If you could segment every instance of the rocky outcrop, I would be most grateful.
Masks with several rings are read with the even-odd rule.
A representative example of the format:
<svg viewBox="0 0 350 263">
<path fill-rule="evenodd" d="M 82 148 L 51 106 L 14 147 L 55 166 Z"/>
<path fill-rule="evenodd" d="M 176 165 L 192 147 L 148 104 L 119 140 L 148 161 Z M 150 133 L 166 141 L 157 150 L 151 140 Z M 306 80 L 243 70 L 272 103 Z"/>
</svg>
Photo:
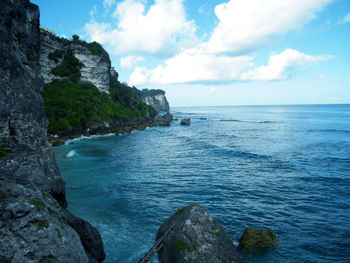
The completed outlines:
<svg viewBox="0 0 350 263">
<path fill-rule="evenodd" d="M 261 230 L 257 230 L 251 227 L 247 227 L 249 228 L 246 228 L 242 236 L 239 240 L 239 249 L 246 253 L 249 253 L 257 249 L 265 249 L 270 247 L 277 246 L 279 245 L 279 241 L 274 233 L 270 229 L 266 232 L 265 232 Z"/>
<path fill-rule="evenodd" d="M 62 57 L 55 60 L 49 59 L 49 54 L 58 50 L 62 52 L 71 52 L 83 65 L 80 70 L 81 74 L 81 80 L 90 82 L 96 86 L 101 91 L 109 93 L 109 86 L 111 62 L 105 55 L 96 55 L 92 54 L 88 46 L 77 42 L 61 39 L 42 28 L 41 33 L 40 63 L 42 74 L 45 84 L 50 82 L 54 79 L 59 79 L 60 77 L 51 73 L 51 70 L 60 64 Z"/>
<path fill-rule="evenodd" d="M 0 37 L 1 41 L 0 50 L 0 138 L 7 153 L 0 158 L 0 262 L 95 262 L 102 261 L 105 256 L 101 238 L 97 230 L 88 223 L 70 214 L 65 208 L 67 204 L 65 196 L 65 184 L 60 175 L 53 152 L 48 147 L 46 141 L 46 132 L 47 124 L 41 92 L 43 91 L 43 81 L 40 75 L 39 54 L 40 43 L 39 20 L 39 11 L 37 6 L 32 4 L 27 0 L 2 0 L 0 7 Z"/>
<path fill-rule="evenodd" d="M 163 95 L 163 93 L 161 94 L 151 95 L 142 97 L 143 102 L 151 106 L 158 112 L 169 112 L 170 109 L 169 104 L 166 98 L 165 93 Z"/>
<path fill-rule="evenodd" d="M 189 126 L 191 121 L 191 119 L 183 119 L 180 121 L 180 125 L 182 125 Z"/>
<path fill-rule="evenodd" d="M 164 115 L 158 115 L 156 121 L 157 125 L 160 126 L 170 126 L 171 123 L 173 119 L 173 115 L 169 112 Z"/>
<path fill-rule="evenodd" d="M 242 262 L 238 255 L 232 242 L 226 233 L 223 227 L 219 224 L 206 212 L 204 208 L 197 204 L 194 204 L 177 210 L 173 216 L 167 220 L 159 229 L 157 233 L 157 240 L 160 238 L 173 226 L 173 230 L 168 233 L 164 238 L 162 242 L 163 246 L 158 253 L 159 263 L 207 262 L 217 263 L 222 262 L 231 263 Z"/>
</svg>

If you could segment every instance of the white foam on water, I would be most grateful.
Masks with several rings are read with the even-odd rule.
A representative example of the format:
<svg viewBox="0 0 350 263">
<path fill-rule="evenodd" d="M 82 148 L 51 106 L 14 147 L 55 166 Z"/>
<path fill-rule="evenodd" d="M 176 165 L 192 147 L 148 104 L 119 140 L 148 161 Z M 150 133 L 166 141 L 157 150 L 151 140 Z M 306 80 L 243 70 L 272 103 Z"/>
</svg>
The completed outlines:
<svg viewBox="0 0 350 263">
<path fill-rule="evenodd" d="M 69 158 L 74 156 L 78 153 L 74 150 L 72 150 L 65 156 Z"/>
</svg>

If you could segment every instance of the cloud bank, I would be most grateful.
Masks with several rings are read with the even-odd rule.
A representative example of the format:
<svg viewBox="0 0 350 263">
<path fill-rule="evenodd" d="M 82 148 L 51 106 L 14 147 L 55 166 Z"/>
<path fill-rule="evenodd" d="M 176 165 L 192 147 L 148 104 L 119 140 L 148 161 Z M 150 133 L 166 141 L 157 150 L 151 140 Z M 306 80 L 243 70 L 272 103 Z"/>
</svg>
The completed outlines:
<svg viewBox="0 0 350 263">
<path fill-rule="evenodd" d="M 129 78 L 129 83 L 134 85 L 151 84 L 194 83 L 198 82 L 211 84 L 216 82 L 270 80 L 279 80 L 289 78 L 308 66 L 333 58 L 330 56 L 318 55 L 312 56 L 293 49 L 286 49 L 278 54 L 271 55 L 266 65 L 260 66 L 254 66 L 254 53 L 272 42 L 274 37 L 294 30 L 300 30 L 330 3 L 335 0 L 291 0 L 287 1 L 273 0 L 232 0 L 215 6 L 215 14 L 218 22 L 207 41 L 199 42 L 195 34 L 196 28 L 194 21 L 187 19 L 182 0 L 156 0 L 147 10 L 145 1 L 139 0 L 125 0 L 117 5 L 112 15 L 116 22 L 116 27 L 109 23 L 89 22 L 85 27 L 90 39 L 104 44 L 116 54 L 124 54 L 130 52 L 143 54 L 148 53 L 157 56 L 167 54 L 168 58 L 161 64 L 153 68 L 141 67 L 136 65 L 142 60 L 139 56 L 128 56 L 121 59 L 121 66 L 130 69 L 134 69 Z M 115 1 L 103 0 L 107 4 Z"/>
</svg>

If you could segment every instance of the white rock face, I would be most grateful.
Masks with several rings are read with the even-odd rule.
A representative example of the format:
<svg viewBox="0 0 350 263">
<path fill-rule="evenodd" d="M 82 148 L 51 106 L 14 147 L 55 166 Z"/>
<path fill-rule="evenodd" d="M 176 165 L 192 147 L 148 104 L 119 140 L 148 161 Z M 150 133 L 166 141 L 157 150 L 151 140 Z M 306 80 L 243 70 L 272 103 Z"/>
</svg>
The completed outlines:
<svg viewBox="0 0 350 263">
<path fill-rule="evenodd" d="M 65 49 L 64 48 L 64 44 L 60 42 L 52 40 L 47 34 L 41 34 L 41 39 L 40 56 L 40 60 L 39 60 L 41 68 L 41 71 L 44 81 L 45 84 L 50 82 L 54 79 L 59 77 L 52 74 L 51 70 L 58 65 L 61 61 L 57 63 L 49 59 L 48 58 L 49 53 L 55 51 L 56 49 L 61 50 Z"/>
<path fill-rule="evenodd" d="M 154 107 L 157 112 L 167 112 L 170 110 L 168 101 L 167 100 L 164 94 L 159 94 L 157 95 L 151 96 L 147 96 L 142 98 L 143 102 L 153 107 Z"/>
<path fill-rule="evenodd" d="M 81 69 L 81 80 L 90 82 L 96 86 L 99 90 L 104 92 L 109 93 L 109 81 L 110 63 L 104 56 L 100 55 L 92 55 L 88 49 L 82 46 L 75 44 L 71 44 L 71 50 L 73 51 L 73 55 L 84 65 Z"/>
<path fill-rule="evenodd" d="M 109 74 L 111 65 L 109 61 L 105 57 L 101 55 L 92 55 L 90 51 L 87 47 L 80 45 L 76 43 L 71 43 L 65 46 L 61 41 L 52 40 L 49 35 L 45 34 L 41 34 L 40 62 L 42 75 L 44 79 L 45 84 L 50 82 L 54 79 L 59 79 L 60 77 L 52 74 L 51 70 L 60 64 L 62 59 L 56 63 L 48 58 L 49 53 L 53 52 L 57 49 L 62 51 L 66 49 L 71 50 L 74 56 L 84 65 L 81 69 L 81 80 L 90 82 L 96 86 L 99 90 L 104 92 L 109 93 Z"/>
</svg>

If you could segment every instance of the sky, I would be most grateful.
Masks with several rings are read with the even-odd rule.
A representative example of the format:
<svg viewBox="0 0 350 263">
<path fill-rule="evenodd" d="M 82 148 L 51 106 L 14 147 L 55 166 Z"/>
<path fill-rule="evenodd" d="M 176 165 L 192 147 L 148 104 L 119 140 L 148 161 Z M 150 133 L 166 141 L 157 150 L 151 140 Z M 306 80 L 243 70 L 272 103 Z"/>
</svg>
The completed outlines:
<svg viewBox="0 0 350 263">
<path fill-rule="evenodd" d="M 41 25 L 53 30 L 57 36 L 69 38 L 74 34 L 87 41 L 98 41 L 109 52 L 113 66 L 119 74 L 120 81 L 133 85 L 140 89 L 164 89 L 171 106 L 211 106 L 256 105 L 311 104 L 327 104 L 350 103 L 350 0 L 123 0 L 30 0 L 39 6 L 41 15 L 40 20 Z"/>
</svg>

